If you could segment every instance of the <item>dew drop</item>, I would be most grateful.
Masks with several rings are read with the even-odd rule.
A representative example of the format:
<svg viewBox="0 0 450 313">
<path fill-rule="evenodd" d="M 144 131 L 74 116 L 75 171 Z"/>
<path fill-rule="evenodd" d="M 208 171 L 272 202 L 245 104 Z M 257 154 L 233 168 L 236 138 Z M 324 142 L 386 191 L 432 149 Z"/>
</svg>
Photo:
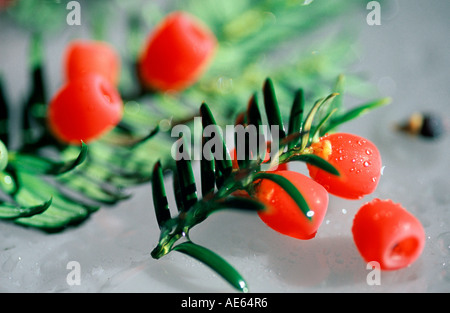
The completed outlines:
<svg viewBox="0 0 450 313">
<path fill-rule="evenodd" d="M 369 149 L 367 149 L 366 152 L 367 155 L 371 155 L 372 153 L 373 152 Z"/>
<path fill-rule="evenodd" d="M 367 167 L 371 165 L 370 162 L 366 161 L 363 163 L 364 167 Z"/>
<path fill-rule="evenodd" d="M 356 159 L 352 159 L 352 163 L 356 163 Z"/>
</svg>

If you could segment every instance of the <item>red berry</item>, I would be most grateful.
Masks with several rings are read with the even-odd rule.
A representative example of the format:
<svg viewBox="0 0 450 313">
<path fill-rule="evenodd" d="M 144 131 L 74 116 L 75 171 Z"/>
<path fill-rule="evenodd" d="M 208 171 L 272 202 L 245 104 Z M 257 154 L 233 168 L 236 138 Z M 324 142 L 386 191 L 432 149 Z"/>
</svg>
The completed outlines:
<svg viewBox="0 0 450 313">
<path fill-rule="evenodd" d="M 299 239 L 310 239 L 315 237 L 317 231 L 325 216 L 328 205 L 328 192 L 321 186 L 308 177 L 300 173 L 292 171 L 277 171 L 276 174 L 287 178 L 301 192 L 307 203 L 310 209 L 310 213 L 306 216 L 289 194 L 278 184 L 268 179 L 261 179 L 255 189 L 254 196 L 268 207 L 265 210 L 257 212 L 263 222 L 276 231 L 282 234 Z"/>
<path fill-rule="evenodd" d="M 406 210 L 399 204 L 394 203 L 390 200 L 385 200 L 375 199 L 370 202 L 362 206 L 355 216 L 352 229 L 353 237 L 355 243 L 361 255 L 366 262 L 375 261 L 379 263 L 382 270 L 393 270 L 402 268 L 411 264 L 420 256 L 425 244 L 425 232 L 419 220 Z"/>
<path fill-rule="evenodd" d="M 78 40 L 71 42 L 67 48 L 65 56 L 65 73 L 67 81 L 75 79 L 87 73 L 96 73 L 103 76 L 109 80 L 113 85 L 117 85 L 120 75 L 120 58 L 112 46 L 105 42 L 97 41 Z"/>
<path fill-rule="evenodd" d="M 9 7 L 13 5 L 16 0 L 0 0 L 0 11 L 4 10 L 5 8 L 5 10 Z"/>
<path fill-rule="evenodd" d="M 370 194 L 376 189 L 381 173 L 381 157 L 377 148 L 373 143 L 366 139 L 356 135 L 345 133 L 336 133 L 322 137 L 317 143 L 314 143 L 311 147 L 313 153 L 325 159 L 334 166 L 339 172 L 340 176 L 334 175 L 309 164 L 307 164 L 310 176 L 317 182 L 325 187 L 331 194 L 348 199 L 359 199 L 366 195 Z"/>
<path fill-rule="evenodd" d="M 166 17 L 156 28 L 152 34 L 140 57 L 139 70 L 140 77 L 142 81 L 148 88 L 160 91 L 180 91 L 190 86 L 195 83 L 206 68 L 215 51 L 217 44 L 217 40 L 213 33 L 204 25 L 194 17 L 184 12 L 173 12 Z"/>
<path fill-rule="evenodd" d="M 102 76 L 95 74 L 88 74 L 70 81 L 60 89 L 51 101 L 48 108 L 48 119 L 49 127 L 55 136 L 63 142 L 71 144 L 79 144 L 81 140 L 88 142 L 98 138 L 118 124 L 122 116 L 123 106 L 121 98 L 118 92 L 107 79 Z"/>
</svg>

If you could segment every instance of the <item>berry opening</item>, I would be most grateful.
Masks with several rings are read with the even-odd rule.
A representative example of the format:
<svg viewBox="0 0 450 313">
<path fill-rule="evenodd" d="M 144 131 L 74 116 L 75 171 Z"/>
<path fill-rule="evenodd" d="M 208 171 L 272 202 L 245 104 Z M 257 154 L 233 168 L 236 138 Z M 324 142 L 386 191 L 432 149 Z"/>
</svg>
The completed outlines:
<svg viewBox="0 0 450 313">
<path fill-rule="evenodd" d="M 390 255 L 388 256 L 394 260 L 400 260 L 404 258 L 409 258 L 415 254 L 419 245 L 418 240 L 414 237 L 410 237 L 402 240 L 394 245 L 390 251 Z"/>
<path fill-rule="evenodd" d="M 110 104 L 112 103 L 112 99 L 108 91 L 106 86 L 103 84 L 100 85 L 100 90 L 105 100 Z"/>
</svg>

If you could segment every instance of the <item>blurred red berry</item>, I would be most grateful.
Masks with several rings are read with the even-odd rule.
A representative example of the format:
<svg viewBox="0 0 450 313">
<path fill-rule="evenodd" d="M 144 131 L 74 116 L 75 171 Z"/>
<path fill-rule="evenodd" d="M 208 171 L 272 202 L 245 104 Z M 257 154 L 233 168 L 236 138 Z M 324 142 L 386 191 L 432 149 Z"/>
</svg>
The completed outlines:
<svg viewBox="0 0 450 313">
<path fill-rule="evenodd" d="M 100 41 L 82 40 L 75 40 L 68 45 L 65 55 L 65 73 L 67 81 L 75 79 L 88 73 L 96 73 L 103 76 L 110 81 L 113 85 L 117 85 L 120 77 L 120 70 L 121 64 L 120 57 L 111 45 L 105 42 Z"/>
<path fill-rule="evenodd" d="M 361 255 L 366 262 L 375 261 L 379 263 L 382 270 L 394 270 L 406 267 L 414 262 L 421 254 L 425 244 L 425 233 L 420 221 L 400 205 L 388 200 L 375 199 L 370 202 L 362 206 L 356 214 L 354 218 L 352 230 L 354 242 Z"/>
<path fill-rule="evenodd" d="M 187 13 L 178 11 L 170 14 L 155 28 L 142 52 L 139 62 L 139 74 L 142 81 L 145 86 L 151 89 L 165 92 L 168 91 L 180 91 L 190 86 L 196 82 L 206 69 L 215 51 L 217 44 L 217 40 L 213 33 L 203 24 L 193 16 Z"/>
<path fill-rule="evenodd" d="M 4 10 L 11 6 L 16 2 L 20 0 L 0 0 L 0 11 Z"/>
<path fill-rule="evenodd" d="M 312 153 L 313 153 L 325 159 L 335 167 L 339 172 L 339 176 L 331 174 L 312 165 L 308 164 L 309 173 L 312 178 L 327 189 L 331 194 L 348 199 L 359 199 L 371 193 L 376 189 L 381 173 L 381 156 L 376 146 L 370 141 L 362 137 L 356 135 L 345 133 L 334 133 L 323 137 L 317 142 L 311 145 Z"/>
<path fill-rule="evenodd" d="M 48 118 L 49 128 L 56 137 L 63 142 L 70 144 L 79 144 L 81 140 L 87 142 L 97 139 L 118 124 L 121 119 L 123 111 L 123 106 L 121 98 L 115 87 L 103 76 L 96 74 L 86 74 L 70 81 L 58 91 L 51 101 L 48 108 Z"/>
</svg>

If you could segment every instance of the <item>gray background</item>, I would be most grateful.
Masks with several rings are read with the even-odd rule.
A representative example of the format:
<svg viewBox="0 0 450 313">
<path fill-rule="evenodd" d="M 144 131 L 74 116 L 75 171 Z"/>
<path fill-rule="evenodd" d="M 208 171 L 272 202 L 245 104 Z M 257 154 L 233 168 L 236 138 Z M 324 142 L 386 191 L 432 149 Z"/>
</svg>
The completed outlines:
<svg viewBox="0 0 450 313">
<path fill-rule="evenodd" d="M 252 292 L 450 292 L 450 213 L 449 136 L 431 142 L 393 132 L 393 126 L 416 111 L 435 111 L 448 120 L 450 95 L 449 82 L 450 49 L 449 30 L 450 0 L 401 0 L 391 1 L 388 9 L 382 8 L 382 26 L 367 26 L 365 14 L 343 17 L 342 23 L 352 20 L 359 28 L 357 43 L 357 62 L 351 70 L 365 75 L 368 81 L 376 86 L 380 95 L 392 97 L 393 103 L 344 126 L 342 130 L 357 133 L 370 139 L 379 147 L 385 168 L 377 192 L 361 200 L 349 201 L 331 197 L 329 209 L 316 238 L 308 241 L 300 241 L 282 236 L 267 228 L 255 215 L 232 212 L 216 213 L 191 233 L 193 240 L 210 248 L 224 257 L 240 271 L 246 279 Z M 150 253 L 157 241 L 159 234 L 153 214 L 150 186 L 145 185 L 135 190 L 132 198 L 113 208 L 102 209 L 77 228 L 71 228 L 62 233 L 49 235 L 0 221 L 0 292 L 233 292 L 232 288 L 203 265 L 181 254 L 172 253 L 157 261 L 151 258 Z M 426 231 L 426 247 L 420 258 L 407 269 L 381 273 L 381 286 L 369 286 L 366 282 L 367 270 L 353 243 L 350 230 L 354 214 L 363 203 L 375 197 L 390 198 L 400 203 L 420 219 Z M 25 65 L 27 34 L 8 25 L 5 21 L 0 21 L 0 69 L 6 79 L 11 103 L 20 103 L 28 84 Z M 69 261 L 78 261 L 81 267 L 81 285 L 69 286 L 65 278 L 70 271 L 65 267 Z M 54 90 L 59 84 L 59 71 L 54 67 L 49 73 L 50 89 Z M 58 55 L 49 54 L 48 58 L 58 65 Z M 305 171 L 304 164 L 295 164 L 296 170 Z M 56 50 L 68 37 L 54 43 Z"/>
</svg>

